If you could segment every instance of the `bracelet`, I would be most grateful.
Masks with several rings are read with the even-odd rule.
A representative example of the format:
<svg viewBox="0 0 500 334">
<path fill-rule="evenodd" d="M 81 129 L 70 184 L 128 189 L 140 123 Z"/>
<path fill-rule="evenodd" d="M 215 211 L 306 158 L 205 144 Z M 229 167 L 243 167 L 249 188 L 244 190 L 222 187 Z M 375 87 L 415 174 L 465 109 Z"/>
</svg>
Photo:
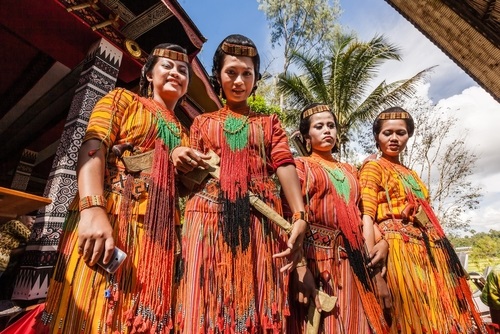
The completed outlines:
<svg viewBox="0 0 500 334">
<path fill-rule="evenodd" d="M 303 220 L 307 222 L 307 216 L 305 211 L 297 211 L 299 212 L 295 212 L 292 217 L 292 223 L 294 223 L 298 220 Z"/>
<path fill-rule="evenodd" d="M 307 261 L 305 257 L 304 256 L 301 260 L 301 261 L 298 262 L 296 266 L 296 268 L 300 267 L 307 266 Z"/>
<path fill-rule="evenodd" d="M 86 196 L 80 199 L 79 205 L 79 209 L 80 211 L 93 207 L 101 207 L 106 208 L 107 202 L 104 196 L 100 195 L 89 195 L 91 196 Z"/>
</svg>

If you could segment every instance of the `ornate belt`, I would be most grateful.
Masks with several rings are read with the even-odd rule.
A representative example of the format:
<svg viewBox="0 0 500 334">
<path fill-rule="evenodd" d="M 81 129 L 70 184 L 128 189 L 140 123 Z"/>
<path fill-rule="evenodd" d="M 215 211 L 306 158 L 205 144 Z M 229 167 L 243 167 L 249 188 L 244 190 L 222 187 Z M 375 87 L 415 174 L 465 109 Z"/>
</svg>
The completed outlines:
<svg viewBox="0 0 500 334">
<path fill-rule="evenodd" d="M 410 223 L 405 224 L 402 219 L 386 219 L 386 220 L 379 222 L 379 227 L 384 234 L 388 232 L 391 233 L 398 233 L 408 237 L 414 238 L 422 241 L 424 231 L 419 227 Z"/>
<path fill-rule="evenodd" d="M 123 195 L 125 190 L 127 179 L 133 177 L 133 185 L 131 191 L 131 197 L 137 200 L 144 194 L 147 193 L 149 186 L 149 176 L 145 175 L 141 175 L 136 177 L 124 173 L 114 169 L 112 169 L 109 174 L 105 176 L 105 185 L 104 189 L 109 192 L 111 192 Z"/>
<path fill-rule="evenodd" d="M 306 243 L 315 247 L 333 249 L 334 247 L 336 237 L 339 235 L 340 231 L 332 228 L 320 225 L 310 224 L 309 229 L 305 237 L 305 243 Z"/>
</svg>

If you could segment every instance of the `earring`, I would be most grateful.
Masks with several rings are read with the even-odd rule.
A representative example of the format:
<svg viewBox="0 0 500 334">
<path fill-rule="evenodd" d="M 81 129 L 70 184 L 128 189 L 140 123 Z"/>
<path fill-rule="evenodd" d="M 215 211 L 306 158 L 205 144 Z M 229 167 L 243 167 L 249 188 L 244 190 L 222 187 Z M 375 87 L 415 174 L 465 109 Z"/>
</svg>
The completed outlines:
<svg viewBox="0 0 500 334">
<path fill-rule="evenodd" d="M 147 91 L 147 95 L 149 98 L 153 98 L 153 94 L 152 83 L 150 80 Z"/>
<path fill-rule="evenodd" d="M 251 95 L 252 95 L 252 100 L 254 103 L 255 99 L 255 90 L 254 90 Z"/>
<path fill-rule="evenodd" d="M 223 98 L 222 87 L 219 87 L 219 99 L 222 101 Z"/>
<path fill-rule="evenodd" d="M 309 140 L 306 140 L 306 150 L 308 154 L 310 154 L 312 149 L 311 146 L 311 144 Z"/>
</svg>

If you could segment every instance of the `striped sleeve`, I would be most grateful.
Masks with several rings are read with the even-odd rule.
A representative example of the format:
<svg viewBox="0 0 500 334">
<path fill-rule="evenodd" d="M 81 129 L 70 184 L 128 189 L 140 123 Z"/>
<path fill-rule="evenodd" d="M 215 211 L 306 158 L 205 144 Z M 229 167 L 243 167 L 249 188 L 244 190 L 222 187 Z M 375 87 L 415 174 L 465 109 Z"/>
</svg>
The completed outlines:
<svg viewBox="0 0 500 334">
<path fill-rule="evenodd" d="M 123 115 L 128 106 L 132 103 L 134 96 L 129 92 L 123 89 L 116 89 L 106 95 L 98 101 L 93 110 L 90 117 L 85 137 L 83 141 L 87 141 L 91 139 L 99 139 L 106 147 L 110 147 L 115 140 L 119 132 Z"/>
<path fill-rule="evenodd" d="M 295 165 L 293 156 L 290 150 L 288 143 L 288 139 L 286 133 L 283 129 L 277 116 L 272 114 L 270 117 L 272 134 L 271 141 L 271 152 L 272 166 L 274 170 L 283 165 L 290 164 Z"/>
<path fill-rule="evenodd" d="M 376 216 L 378 205 L 378 194 L 380 190 L 382 182 L 382 174 L 383 172 L 381 166 L 375 162 L 371 161 L 365 164 L 360 171 L 359 178 L 361 190 L 361 199 L 360 208 L 363 215 L 369 215 L 374 221 Z"/>
</svg>

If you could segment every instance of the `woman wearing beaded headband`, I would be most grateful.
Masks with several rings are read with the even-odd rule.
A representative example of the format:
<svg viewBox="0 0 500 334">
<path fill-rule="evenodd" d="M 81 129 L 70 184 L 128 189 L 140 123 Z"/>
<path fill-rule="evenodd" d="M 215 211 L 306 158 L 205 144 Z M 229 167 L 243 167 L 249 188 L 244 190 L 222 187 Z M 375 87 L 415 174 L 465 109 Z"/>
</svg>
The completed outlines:
<svg viewBox="0 0 500 334">
<path fill-rule="evenodd" d="M 183 227 L 183 262 L 187 265 L 180 283 L 176 309 L 179 332 L 188 333 L 212 332 L 217 333 L 251 333 L 285 332 L 284 318 L 288 313 L 285 276 L 282 271 L 288 270 L 295 265 L 307 224 L 303 219 L 304 208 L 300 193 L 300 187 L 285 133 L 275 115 L 268 116 L 254 113 L 247 104 L 247 100 L 254 88 L 259 77 L 259 57 L 256 47 L 249 38 L 239 35 L 229 35 L 219 46 L 214 57 L 213 75 L 216 87 L 220 87 L 227 102 L 225 107 L 215 112 L 200 115 L 194 121 L 190 131 L 191 143 L 196 150 L 205 153 L 212 151 L 220 157 L 220 180 L 213 178 L 206 180 L 187 202 Z M 250 207 L 248 191 L 256 194 L 276 211 L 281 212 L 281 203 L 273 176 L 276 172 L 293 210 L 298 215 L 287 243 L 285 234 L 269 220 Z M 283 258 L 273 259 L 273 254 L 283 250 L 281 257 L 289 256 L 292 261 L 287 265 Z"/>
<path fill-rule="evenodd" d="M 184 172 L 193 169 L 194 162 L 202 164 L 201 158 L 189 147 L 187 131 L 178 121 L 173 111 L 178 101 L 187 91 L 190 75 L 190 67 L 185 49 L 175 44 L 165 43 L 154 48 L 142 70 L 139 95 L 124 89 L 115 89 L 98 101 L 91 114 L 88 127 L 78 158 L 78 196 L 70 207 L 59 251 L 60 255 L 50 286 L 45 310 L 38 322 L 38 332 L 79 333 L 115 332 L 168 333 L 173 324 L 171 298 L 173 294 L 176 254 L 180 250 L 175 231 L 179 216 L 174 167 Z M 115 260 L 113 253 L 116 246 L 128 255 L 121 265 L 112 275 L 96 265 L 101 257 L 105 267 Z M 130 164 L 139 157 L 140 163 Z"/>
<path fill-rule="evenodd" d="M 382 153 L 380 158 L 366 161 L 360 172 L 360 181 L 362 189 L 361 201 L 363 220 L 366 225 L 374 224 L 375 228 L 380 231 L 390 247 L 387 263 L 387 283 L 393 299 L 393 306 L 390 313 L 391 333 L 485 333 L 484 325 L 476 309 L 467 280 L 467 275 L 430 206 L 427 189 L 416 173 L 403 165 L 400 160 L 400 155 L 414 131 L 414 123 L 411 115 L 402 108 L 392 107 L 379 114 L 373 123 L 373 133 L 378 147 Z M 375 243 L 373 236 L 367 236 L 367 243 L 369 247 Z"/>
<path fill-rule="evenodd" d="M 304 241 L 304 267 L 299 267 L 291 277 L 291 291 L 302 291 L 311 273 L 317 286 L 327 293 L 338 298 L 334 310 L 322 313 L 319 333 L 383 333 L 388 331 L 388 327 L 384 319 L 367 266 L 370 261 L 365 250 L 361 227 L 361 216 L 358 208 L 359 188 L 356 169 L 351 165 L 337 161 L 331 154 L 336 147 L 337 121 L 335 116 L 327 105 L 315 103 L 306 107 L 301 113 L 299 129 L 304 146 L 308 146 L 307 156 L 296 158 L 295 162 L 302 189 L 302 194 L 306 204 L 310 229 Z M 288 333 L 308 333 L 306 319 L 307 309 L 299 306 L 291 308 L 291 315 L 289 319 Z"/>
</svg>

